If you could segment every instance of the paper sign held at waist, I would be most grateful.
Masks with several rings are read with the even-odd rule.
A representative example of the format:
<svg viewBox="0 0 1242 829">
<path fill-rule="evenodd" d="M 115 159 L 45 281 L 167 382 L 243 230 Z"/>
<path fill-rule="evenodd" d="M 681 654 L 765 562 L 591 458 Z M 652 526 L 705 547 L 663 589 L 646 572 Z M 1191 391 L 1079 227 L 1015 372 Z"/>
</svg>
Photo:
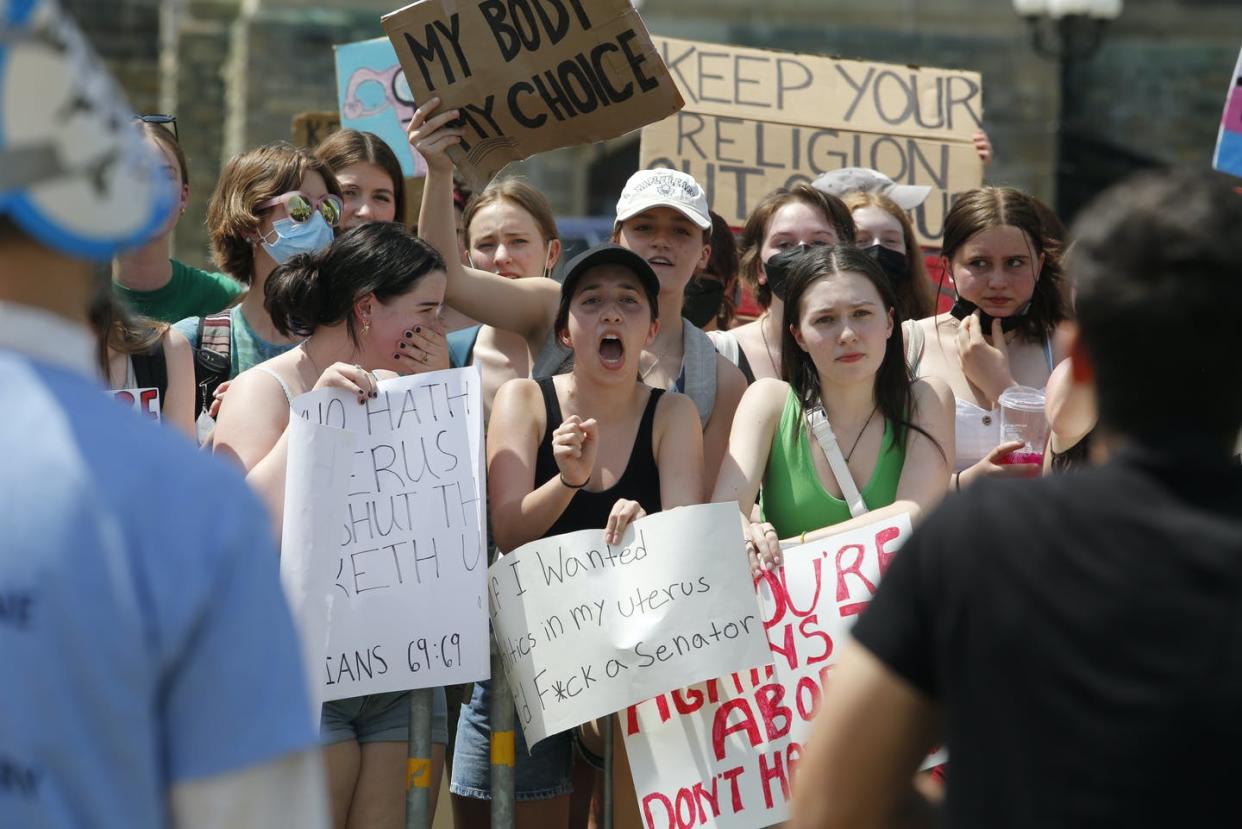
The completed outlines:
<svg viewBox="0 0 1242 829">
<path fill-rule="evenodd" d="M 711 504 L 677 509 L 643 518 L 630 527 L 619 545 L 604 544 L 602 530 L 583 531 L 535 541 L 499 559 L 489 570 L 489 597 L 495 635 L 512 687 L 517 711 L 529 744 L 686 683 L 770 662 L 735 504 Z"/>
</svg>

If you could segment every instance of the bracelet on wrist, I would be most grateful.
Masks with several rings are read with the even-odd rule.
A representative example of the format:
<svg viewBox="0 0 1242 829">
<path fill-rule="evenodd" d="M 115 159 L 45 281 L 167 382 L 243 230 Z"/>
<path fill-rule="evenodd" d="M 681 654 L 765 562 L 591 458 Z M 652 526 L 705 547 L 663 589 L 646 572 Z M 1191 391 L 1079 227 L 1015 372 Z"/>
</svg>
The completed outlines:
<svg viewBox="0 0 1242 829">
<path fill-rule="evenodd" d="M 572 484 L 567 481 L 563 473 L 559 474 L 560 481 L 564 487 L 574 490 L 582 489 L 584 487 L 590 482 L 590 476 L 580 484 Z"/>
</svg>

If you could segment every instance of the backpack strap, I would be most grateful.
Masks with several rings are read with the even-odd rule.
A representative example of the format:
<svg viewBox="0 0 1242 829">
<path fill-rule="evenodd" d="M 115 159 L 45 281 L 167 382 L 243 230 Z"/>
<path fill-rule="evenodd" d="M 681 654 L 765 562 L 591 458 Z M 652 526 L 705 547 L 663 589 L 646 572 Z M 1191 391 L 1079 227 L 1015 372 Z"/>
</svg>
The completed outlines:
<svg viewBox="0 0 1242 829">
<path fill-rule="evenodd" d="M 868 509 L 858 489 L 827 418 L 823 405 L 818 405 L 806 413 L 807 425 L 818 443 L 826 458 L 850 511 L 852 517 L 857 517 L 866 513 Z"/>
<path fill-rule="evenodd" d="M 130 356 L 136 383 L 138 388 L 154 388 L 158 390 L 161 403 L 161 408 L 166 396 L 168 380 L 166 360 L 162 340 L 146 353 L 134 354 Z"/>
<path fill-rule="evenodd" d="M 195 418 L 209 410 L 216 388 L 230 377 L 232 372 L 231 353 L 231 313 L 227 311 L 199 319 L 194 346 L 195 381 L 198 391 L 195 402 Z"/>
<path fill-rule="evenodd" d="M 683 392 L 695 403 L 699 413 L 701 425 L 706 425 L 712 413 L 716 396 L 716 379 L 717 351 L 711 339 L 702 330 L 683 318 L 683 371 L 685 379 Z"/>
</svg>

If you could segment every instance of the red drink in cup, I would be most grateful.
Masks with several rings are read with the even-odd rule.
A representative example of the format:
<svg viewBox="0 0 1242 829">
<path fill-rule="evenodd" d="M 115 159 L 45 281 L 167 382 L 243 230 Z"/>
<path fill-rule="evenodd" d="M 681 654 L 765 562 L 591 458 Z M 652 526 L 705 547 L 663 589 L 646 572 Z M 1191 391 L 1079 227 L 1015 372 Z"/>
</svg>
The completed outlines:
<svg viewBox="0 0 1242 829">
<path fill-rule="evenodd" d="M 1045 411 L 1045 395 L 1042 390 L 1021 386 L 1012 386 L 999 397 L 1002 442 L 1021 441 L 1023 446 L 1001 458 L 998 463 L 1009 465 L 1018 464 L 1037 464 L 1042 466 L 1045 446 L 1048 438 L 1048 427 Z"/>
</svg>

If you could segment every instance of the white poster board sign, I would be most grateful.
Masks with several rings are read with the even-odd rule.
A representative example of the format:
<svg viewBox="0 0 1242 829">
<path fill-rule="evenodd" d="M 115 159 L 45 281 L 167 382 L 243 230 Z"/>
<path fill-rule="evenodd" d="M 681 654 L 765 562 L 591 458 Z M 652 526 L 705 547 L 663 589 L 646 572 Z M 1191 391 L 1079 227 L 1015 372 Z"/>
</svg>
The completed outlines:
<svg viewBox="0 0 1242 829">
<path fill-rule="evenodd" d="M 477 367 L 429 373 L 381 381 L 378 397 L 359 404 L 354 396 L 337 389 L 322 389 L 298 397 L 292 403 L 290 436 L 281 568 L 287 595 L 301 627 L 316 692 L 322 701 L 478 680 L 489 676 L 488 622 L 483 600 L 486 583 L 486 542 L 481 401 Z"/>
<path fill-rule="evenodd" d="M 648 516 L 630 525 L 618 546 L 604 543 L 602 530 L 581 531 L 534 541 L 499 559 L 489 570 L 489 597 L 494 631 L 528 745 L 665 691 L 733 671 L 766 664 L 772 660 L 761 624 L 736 503 L 678 508 Z"/>
<path fill-rule="evenodd" d="M 736 674 L 651 699 L 630 708 L 623 720 L 623 733 L 644 825 L 650 829 L 674 829 L 685 826 L 755 829 L 787 821 L 793 769 L 802 753 L 821 699 L 824 680 L 838 659 L 850 628 L 871 598 L 893 554 L 911 533 L 908 514 L 785 550 L 783 567 L 764 575 L 757 585 L 773 666 Z"/>
</svg>

